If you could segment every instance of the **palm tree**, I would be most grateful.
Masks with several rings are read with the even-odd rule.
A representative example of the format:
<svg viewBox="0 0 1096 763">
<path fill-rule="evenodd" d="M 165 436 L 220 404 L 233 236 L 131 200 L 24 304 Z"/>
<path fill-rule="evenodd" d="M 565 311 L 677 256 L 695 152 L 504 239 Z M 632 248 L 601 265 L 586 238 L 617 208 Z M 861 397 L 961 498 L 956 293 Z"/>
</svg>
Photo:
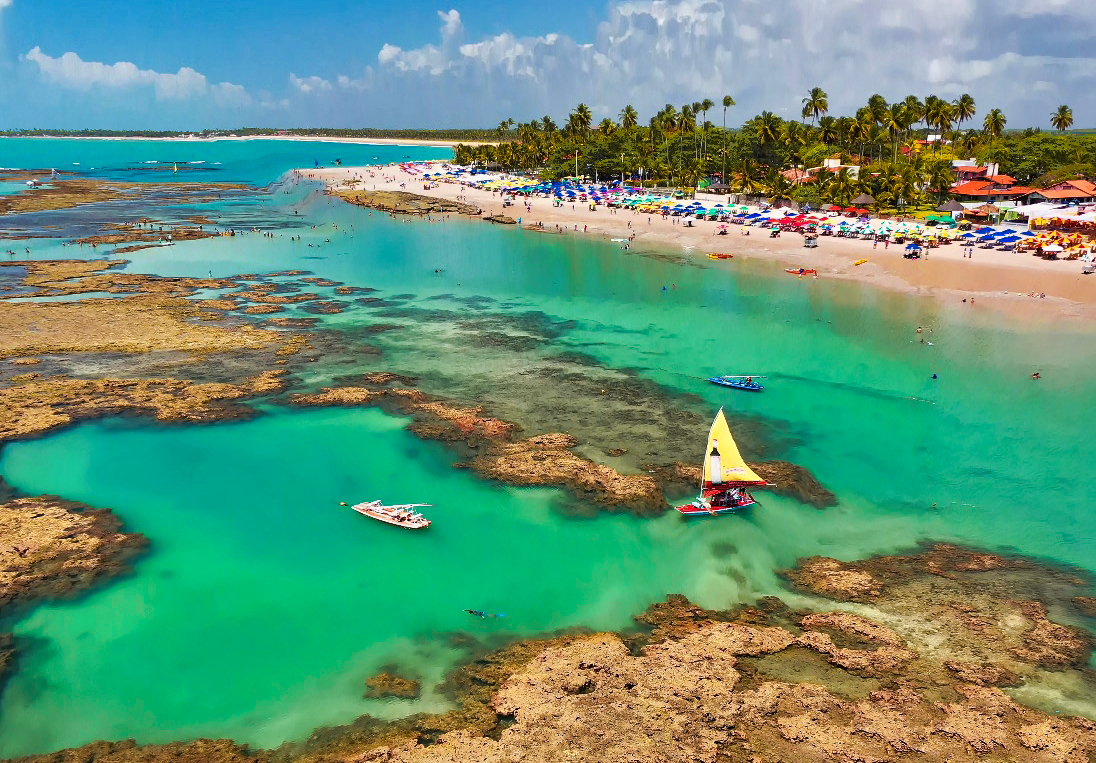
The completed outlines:
<svg viewBox="0 0 1096 763">
<path fill-rule="evenodd" d="M 496 130 L 500 138 L 504 136 L 515 124 L 513 118 L 509 118 L 500 122 Z"/>
<path fill-rule="evenodd" d="M 807 98 L 802 99 L 803 107 L 803 117 L 812 116 L 812 126 L 820 116 L 828 113 L 828 95 L 819 87 L 813 87 L 809 92 Z"/>
<path fill-rule="evenodd" d="M 1074 122 L 1071 108 L 1067 105 L 1061 105 L 1051 116 L 1051 125 L 1058 131 L 1063 133 L 1072 126 Z"/>
<path fill-rule="evenodd" d="M 871 115 L 876 124 L 882 126 L 888 119 L 888 112 L 889 108 L 887 102 L 883 96 L 879 94 L 874 94 L 869 99 L 867 105 L 867 110 Z"/>
<path fill-rule="evenodd" d="M 728 108 L 736 105 L 733 97 L 729 95 L 725 95 L 722 99 L 723 113 L 723 127 L 724 133 L 723 162 L 722 179 L 724 183 L 727 183 L 726 168 L 727 137 L 726 118 Z"/>
<path fill-rule="evenodd" d="M 964 122 L 970 120 L 975 116 L 976 110 L 976 105 L 974 99 L 968 94 L 964 94 L 954 102 L 954 111 L 957 124 L 957 130 L 961 129 Z"/>
<path fill-rule="evenodd" d="M 616 127 L 615 123 L 610 118 L 606 117 L 599 124 L 598 129 L 601 135 L 605 137 L 609 137 L 615 133 Z"/>
<path fill-rule="evenodd" d="M 577 134 L 584 140 L 592 125 L 592 115 L 588 106 L 583 103 L 579 103 L 568 119 L 573 125 Z"/>
<path fill-rule="evenodd" d="M 1001 109 L 993 109 L 984 117 L 983 130 L 986 135 L 993 139 L 999 138 L 1003 133 L 1007 120 Z"/>
<path fill-rule="evenodd" d="M 757 120 L 757 137 L 762 147 L 766 147 L 777 142 L 780 136 L 780 126 L 781 120 L 771 112 L 764 110 Z"/>
<path fill-rule="evenodd" d="M 630 105 L 626 105 L 620 114 L 620 125 L 622 128 L 629 129 L 636 127 L 638 123 L 638 115 L 635 109 Z"/>
<path fill-rule="evenodd" d="M 705 128 L 707 125 L 707 121 L 706 117 L 707 111 L 711 109 L 715 104 L 711 99 L 705 98 L 700 105 L 700 109 L 704 116 L 702 121 Z M 702 150 L 704 158 L 706 159 L 707 147 L 707 133 L 706 130 L 702 133 L 703 137 L 703 148 Z"/>
<path fill-rule="evenodd" d="M 692 121 L 693 145 L 694 149 L 694 158 L 698 157 L 699 153 L 696 138 L 697 127 L 696 120 L 696 115 L 700 112 L 702 104 L 699 102 L 695 102 L 691 103 Z"/>
<path fill-rule="evenodd" d="M 950 162 L 946 160 L 937 160 L 928 166 L 923 175 L 924 185 L 936 193 L 939 201 L 944 201 L 955 179 L 955 175 Z"/>
<path fill-rule="evenodd" d="M 542 131 L 548 138 L 550 142 L 558 130 L 558 126 L 550 116 L 544 115 L 541 120 Z"/>
<path fill-rule="evenodd" d="M 695 113 L 691 105 L 686 104 L 682 106 L 676 126 L 681 136 L 686 132 L 695 131 Z M 678 152 L 680 159 L 684 143 L 683 136 L 679 138 Z"/>
<path fill-rule="evenodd" d="M 819 127 L 818 138 L 823 143 L 831 145 L 835 145 L 839 143 L 839 124 L 836 118 L 829 116 L 822 116 L 819 122 Z"/>
</svg>

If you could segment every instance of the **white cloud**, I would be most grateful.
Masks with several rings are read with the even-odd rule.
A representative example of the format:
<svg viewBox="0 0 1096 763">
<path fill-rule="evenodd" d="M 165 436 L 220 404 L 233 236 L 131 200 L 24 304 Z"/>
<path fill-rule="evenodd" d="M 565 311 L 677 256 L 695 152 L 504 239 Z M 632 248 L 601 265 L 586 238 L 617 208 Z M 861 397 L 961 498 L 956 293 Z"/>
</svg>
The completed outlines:
<svg viewBox="0 0 1096 763">
<path fill-rule="evenodd" d="M 231 83 L 210 84 L 204 75 L 188 67 L 183 67 L 174 73 L 164 73 L 138 68 L 135 64 L 123 61 L 112 64 L 83 60 L 75 52 L 68 52 L 57 58 L 49 56 L 37 46 L 19 58 L 34 65 L 46 80 L 70 89 L 83 90 L 99 87 L 123 90 L 141 87 L 151 87 L 157 100 L 185 100 L 208 96 L 218 105 L 224 107 L 247 106 L 252 100 L 244 87 Z"/>
<path fill-rule="evenodd" d="M 0 11 L 6 8 L 11 6 L 14 0 L 0 0 Z"/>
<path fill-rule="evenodd" d="M 332 86 L 330 82 L 318 76 L 312 76 L 301 78 L 291 73 L 289 77 L 290 86 L 304 94 L 331 90 Z"/>
<path fill-rule="evenodd" d="M 508 115 L 524 120 L 545 113 L 560 115 L 583 100 L 600 116 L 615 115 L 628 102 L 647 114 L 669 102 L 678 104 L 733 94 L 739 105 L 730 115 L 738 122 L 766 108 L 786 117 L 798 117 L 801 98 L 814 85 L 828 90 L 832 112 L 851 112 L 876 91 L 895 101 L 910 93 L 951 97 L 970 91 L 982 110 L 1004 108 L 1012 125 L 1043 124 L 1055 98 L 1072 102 L 1079 122 L 1096 123 L 1096 105 L 1089 106 L 1086 94 L 1096 85 L 1096 4 L 1062 0 L 926 0 L 913 4 L 847 0 L 617 0 L 585 42 L 560 34 L 523 37 L 506 32 L 469 41 L 458 11 L 439 12 L 439 42 L 409 49 L 389 41 L 378 51 L 377 64 L 358 79 L 340 75 L 338 86 L 374 90 L 380 101 L 396 97 L 406 106 L 405 121 L 426 124 L 485 124 Z M 1047 82 L 1057 84 L 1053 96 L 1046 93 Z M 419 95 L 411 101 L 401 96 L 409 91 Z M 718 122 L 721 107 L 708 114 Z"/>
</svg>

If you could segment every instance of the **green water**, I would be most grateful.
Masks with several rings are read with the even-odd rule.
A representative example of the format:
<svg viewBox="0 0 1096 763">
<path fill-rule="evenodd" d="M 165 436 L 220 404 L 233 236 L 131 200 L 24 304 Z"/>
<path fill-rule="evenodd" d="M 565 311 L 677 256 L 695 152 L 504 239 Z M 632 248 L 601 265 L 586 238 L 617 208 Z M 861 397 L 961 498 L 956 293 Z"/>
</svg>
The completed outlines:
<svg viewBox="0 0 1096 763">
<path fill-rule="evenodd" d="M 485 402 L 492 413 L 521 422 L 527 432 L 570 431 L 582 439 L 582 452 L 630 471 L 649 461 L 696 460 L 711 414 L 724 404 L 747 452 L 801 463 L 839 495 L 839 506 L 821 511 L 772 495 L 748 515 L 690 523 L 670 514 L 651 521 L 603 514 L 588 520 L 566 519 L 559 490 L 500 488 L 450 466 L 456 454 L 403 432 L 405 421 L 375 411 L 266 409 L 251 423 L 169 428 L 132 420 L 86 424 L 37 441 L 8 445 L 0 455 L 0 475 L 23 491 L 53 493 L 112 509 L 153 543 L 133 577 L 113 582 L 81 600 L 39 607 L 13 626 L 26 650 L 0 701 L 0 756 L 41 752 L 107 737 L 162 741 L 205 735 L 271 746 L 366 712 L 388 717 L 445 707 L 431 690 L 418 702 L 363 701 L 363 678 L 391 662 L 433 684 L 461 656 L 451 634 L 528 634 L 570 626 L 619 629 L 648 604 L 674 591 L 718 608 L 782 590 L 776 571 L 811 553 L 850 558 L 902 549 L 926 539 L 952 539 L 1096 569 L 1094 485 L 1086 476 L 1087 443 L 1096 415 L 1087 403 L 1096 383 L 1096 339 L 1076 324 L 1012 325 L 998 315 L 840 282 L 786 277 L 777 267 L 736 258 L 733 265 L 567 237 L 541 236 L 469 222 L 406 223 L 301 193 L 289 200 L 309 225 L 274 238 L 212 239 L 133 253 L 130 270 L 176 276 L 301 269 L 376 291 L 381 305 L 358 305 L 322 320 L 341 343 L 307 371 L 306 386 L 380 367 L 420 375 L 423 388 L 456 400 Z M 430 501 L 434 527 L 420 535 L 379 526 L 336 504 L 373 498 Z M 763 373 L 768 387 L 760 396 L 728 392 L 702 382 L 711 373 Z M 471 619 L 464 607 L 507 614 L 503 619 Z M 397 330 L 371 336 L 374 323 L 397 325 Z M 933 328 L 922 345 L 914 331 L 917 324 Z M 619 460 L 603 455 L 611 447 L 629 448 Z"/>
</svg>

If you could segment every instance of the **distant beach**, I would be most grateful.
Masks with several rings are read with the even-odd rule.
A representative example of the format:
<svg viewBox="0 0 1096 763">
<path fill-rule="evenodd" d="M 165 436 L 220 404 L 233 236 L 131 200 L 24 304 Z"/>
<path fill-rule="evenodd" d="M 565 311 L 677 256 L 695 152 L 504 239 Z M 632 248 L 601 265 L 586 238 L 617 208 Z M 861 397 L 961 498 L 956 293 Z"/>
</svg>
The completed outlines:
<svg viewBox="0 0 1096 763">
<path fill-rule="evenodd" d="M 403 191 L 478 205 L 487 215 L 510 215 L 526 228 L 542 223 L 544 232 L 619 238 L 635 237 L 631 248 L 650 242 L 680 248 L 692 256 L 705 257 L 708 252 L 732 254 L 736 258 L 766 259 L 792 267 L 817 268 L 820 277 L 853 280 L 907 293 L 932 294 L 946 301 L 993 306 L 1014 315 L 1086 317 L 1096 315 L 1096 282 L 1081 273 L 1080 261 L 1048 261 L 1028 254 L 976 248 L 971 259 L 963 258 L 964 245 L 956 242 L 930 250 L 924 260 L 903 259 L 903 246 L 876 247 L 868 240 L 820 236 L 818 249 L 805 249 L 802 236 L 790 232 L 771 239 L 767 229 L 730 225 L 728 235 L 718 235 L 718 223 L 703 221 L 690 228 L 680 219 L 601 207 L 591 210 L 586 202 L 567 202 L 557 208 L 546 198 L 517 199 L 512 206 L 504 206 L 503 194 L 450 181 L 425 182 L 418 172 L 394 165 L 382 167 L 337 167 L 299 170 L 306 177 L 324 181 L 328 188 Z M 728 198 L 697 194 L 697 198 L 711 203 Z M 712 266 L 734 268 L 736 259 L 731 259 Z M 345 181 L 363 176 L 368 181 L 347 185 Z M 863 258 L 869 261 L 856 267 L 853 263 Z"/>
<path fill-rule="evenodd" d="M 250 136 L 182 137 L 141 137 L 119 136 L 110 137 L 88 136 L 0 136 L 50 140 L 128 141 L 152 141 L 174 143 L 209 143 L 223 141 L 283 141 L 304 142 L 345 143 L 372 145 L 414 146 L 444 148 L 450 148 L 459 144 L 470 145 L 489 145 L 489 142 L 469 140 L 425 140 L 392 138 L 338 137 L 286 135 L 255 135 Z"/>
</svg>

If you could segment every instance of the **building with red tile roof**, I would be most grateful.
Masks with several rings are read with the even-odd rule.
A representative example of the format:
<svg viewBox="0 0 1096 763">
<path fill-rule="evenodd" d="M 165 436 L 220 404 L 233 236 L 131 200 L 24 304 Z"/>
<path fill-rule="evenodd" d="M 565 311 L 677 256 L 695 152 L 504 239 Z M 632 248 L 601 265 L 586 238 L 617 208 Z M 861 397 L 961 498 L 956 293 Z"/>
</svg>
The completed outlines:
<svg viewBox="0 0 1096 763">
<path fill-rule="evenodd" d="M 1044 201 L 1061 202 L 1066 203 L 1073 202 L 1080 203 L 1096 201 L 1096 184 L 1084 179 L 1072 179 L 1058 182 L 1046 188 L 1032 192 L 1030 198 L 1031 202 Z"/>
</svg>

